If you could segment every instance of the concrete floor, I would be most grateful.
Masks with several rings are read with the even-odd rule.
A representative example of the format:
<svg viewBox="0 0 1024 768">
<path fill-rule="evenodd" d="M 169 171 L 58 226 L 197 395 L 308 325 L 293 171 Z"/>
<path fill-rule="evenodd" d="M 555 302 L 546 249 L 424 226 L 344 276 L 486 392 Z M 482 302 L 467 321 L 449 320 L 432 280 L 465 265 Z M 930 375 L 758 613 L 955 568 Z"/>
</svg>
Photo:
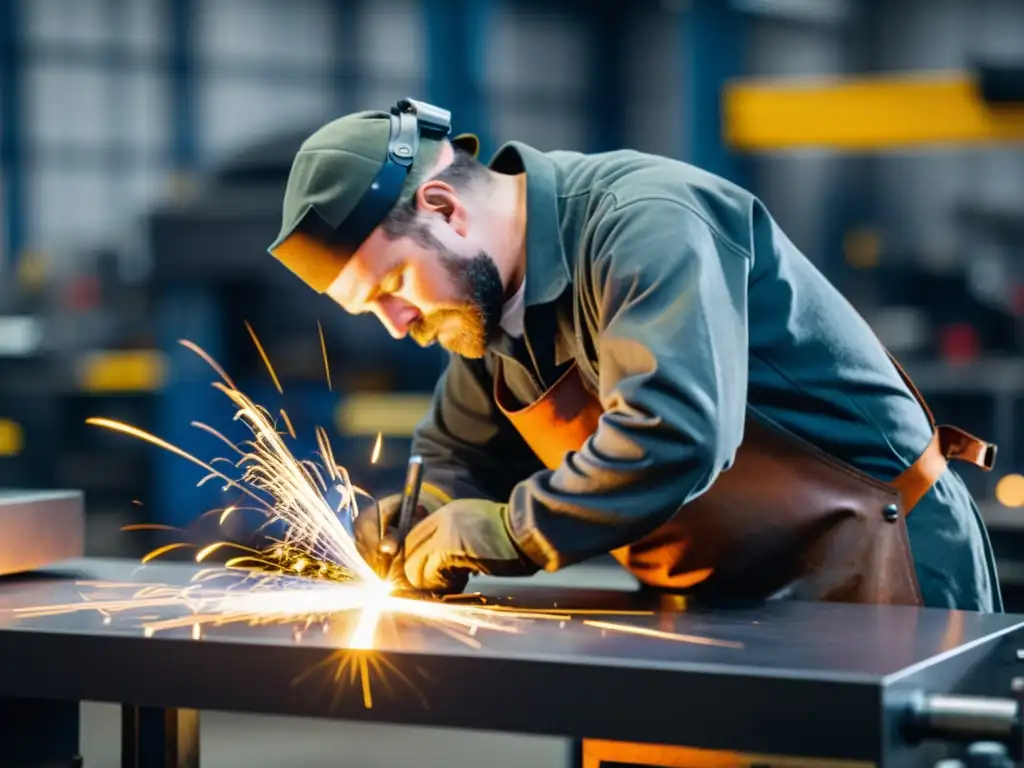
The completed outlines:
<svg viewBox="0 0 1024 768">
<path fill-rule="evenodd" d="M 202 713 L 200 756 L 202 768 L 399 768 L 454 768 L 482 766 L 489 768 L 565 768 L 568 764 L 568 745 L 563 739 L 515 736 L 495 733 L 458 731 L 216 713 Z M 82 709 L 82 745 L 85 768 L 112 768 L 119 765 L 119 711 L 116 706 L 88 703 Z"/>
</svg>

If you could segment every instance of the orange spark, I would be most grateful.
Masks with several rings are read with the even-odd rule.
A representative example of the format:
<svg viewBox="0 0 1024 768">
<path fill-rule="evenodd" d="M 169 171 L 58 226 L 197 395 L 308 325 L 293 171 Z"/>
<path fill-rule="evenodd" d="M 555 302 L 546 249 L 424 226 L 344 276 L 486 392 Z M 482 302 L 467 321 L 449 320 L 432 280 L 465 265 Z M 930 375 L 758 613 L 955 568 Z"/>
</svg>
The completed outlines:
<svg viewBox="0 0 1024 768">
<path fill-rule="evenodd" d="M 226 542 L 216 542 L 202 548 L 195 556 L 195 562 L 200 563 L 209 555 L 226 545 Z"/>
<path fill-rule="evenodd" d="M 286 411 L 282 408 L 280 411 L 280 413 L 288 431 L 288 432 L 293 439 L 297 439 L 296 433 L 288 415 Z"/>
<path fill-rule="evenodd" d="M 248 321 L 245 321 L 245 325 L 268 371 L 279 394 L 283 394 L 283 390 L 273 367 L 262 345 Z"/>
<path fill-rule="evenodd" d="M 317 323 L 325 371 L 325 375 L 329 391 L 333 391 L 329 364 L 324 335 L 319 319 Z"/>
<path fill-rule="evenodd" d="M 181 548 L 192 546 L 191 544 L 185 543 L 171 543 L 158 548 L 144 556 L 141 561 L 143 564 L 147 563 L 165 553 Z"/>
<path fill-rule="evenodd" d="M 185 340 L 179 340 L 180 344 L 196 354 L 200 357 L 217 372 L 220 377 L 233 389 L 237 389 L 237 387 L 220 365 L 214 360 L 203 350 L 191 341 Z"/>
</svg>

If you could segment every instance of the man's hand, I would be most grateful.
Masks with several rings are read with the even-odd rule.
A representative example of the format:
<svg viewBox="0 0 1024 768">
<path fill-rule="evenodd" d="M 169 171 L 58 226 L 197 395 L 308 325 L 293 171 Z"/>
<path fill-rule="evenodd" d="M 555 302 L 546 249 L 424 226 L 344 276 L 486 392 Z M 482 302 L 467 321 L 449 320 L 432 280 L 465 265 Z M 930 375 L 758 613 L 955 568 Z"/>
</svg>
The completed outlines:
<svg viewBox="0 0 1024 768">
<path fill-rule="evenodd" d="M 463 499 L 447 504 L 418 523 L 410 532 L 405 543 L 404 575 L 413 588 L 430 591 L 455 593 L 465 589 L 471 572 L 502 576 L 527 576 L 536 572 L 539 568 L 518 550 L 509 533 L 506 523 L 506 505 L 478 499 Z"/>
<path fill-rule="evenodd" d="M 396 494 L 381 498 L 377 504 L 359 512 L 354 522 L 355 543 L 359 552 L 369 565 L 379 572 L 383 564 L 381 556 L 381 532 L 394 534 L 397 528 L 402 495 Z M 420 521 L 440 508 L 449 500 L 439 491 L 435 491 L 432 487 L 424 486 L 421 491 L 417 510 L 413 523 Z"/>
</svg>

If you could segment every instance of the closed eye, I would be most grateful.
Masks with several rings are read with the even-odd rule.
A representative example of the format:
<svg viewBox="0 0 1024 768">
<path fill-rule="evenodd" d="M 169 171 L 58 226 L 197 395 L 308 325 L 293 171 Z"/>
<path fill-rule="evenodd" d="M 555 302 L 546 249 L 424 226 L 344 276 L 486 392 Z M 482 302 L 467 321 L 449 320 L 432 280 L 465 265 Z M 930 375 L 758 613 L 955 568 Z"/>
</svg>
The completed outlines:
<svg viewBox="0 0 1024 768">
<path fill-rule="evenodd" d="M 391 295 L 396 293 L 401 290 L 403 283 L 403 274 L 401 269 L 390 272 L 381 282 L 377 291 L 378 297 L 381 295 Z"/>
</svg>

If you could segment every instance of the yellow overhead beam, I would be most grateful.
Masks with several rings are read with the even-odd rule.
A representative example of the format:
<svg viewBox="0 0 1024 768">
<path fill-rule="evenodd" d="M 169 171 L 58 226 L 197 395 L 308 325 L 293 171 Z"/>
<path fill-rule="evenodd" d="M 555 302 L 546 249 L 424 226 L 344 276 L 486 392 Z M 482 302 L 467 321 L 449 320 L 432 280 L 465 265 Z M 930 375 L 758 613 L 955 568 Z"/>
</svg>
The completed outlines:
<svg viewBox="0 0 1024 768">
<path fill-rule="evenodd" d="M 338 404 L 335 414 L 336 429 L 342 434 L 354 436 L 373 436 L 380 432 L 387 437 L 407 437 L 412 435 L 416 426 L 428 413 L 432 400 L 430 394 L 375 393 L 354 393 Z"/>
<path fill-rule="evenodd" d="M 164 354 L 156 350 L 112 350 L 91 352 L 82 355 L 77 361 L 76 372 L 79 388 L 92 394 L 153 392 L 162 388 L 167 376 L 167 362 Z"/>
<path fill-rule="evenodd" d="M 723 96 L 724 141 L 735 150 L 753 152 L 815 148 L 843 151 L 879 151 L 949 144 L 983 144 L 1024 142 L 1024 103 L 990 104 L 983 99 L 976 80 L 966 72 L 953 71 L 856 78 L 800 80 L 743 79 L 726 86 Z"/>
</svg>

